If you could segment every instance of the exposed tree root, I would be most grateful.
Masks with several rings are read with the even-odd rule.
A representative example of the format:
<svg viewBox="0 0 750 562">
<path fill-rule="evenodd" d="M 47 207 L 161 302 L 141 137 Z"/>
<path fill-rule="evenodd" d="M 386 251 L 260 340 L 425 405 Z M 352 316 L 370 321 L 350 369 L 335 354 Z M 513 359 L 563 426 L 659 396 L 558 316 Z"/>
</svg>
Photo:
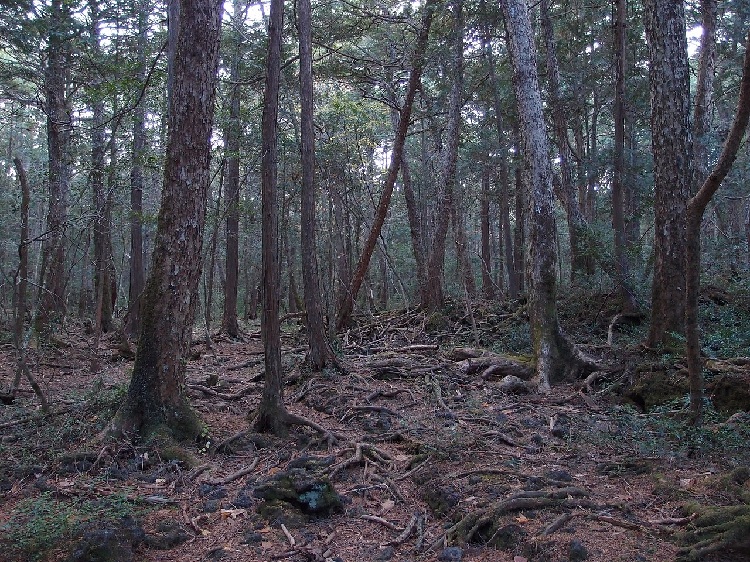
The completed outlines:
<svg viewBox="0 0 750 562">
<path fill-rule="evenodd" d="M 678 559 L 685 561 L 697 561 L 712 553 L 732 551 L 750 553 L 750 505 L 735 505 L 715 508 L 705 508 L 701 506 L 690 506 L 687 511 L 699 515 L 680 536 L 679 540 L 683 545 L 678 554 Z"/>
<path fill-rule="evenodd" d="M 485 544 L 489 546 L 497 546 L 496 539 L 498 532 L 502 527 L 502 516 L 515 511 L 541 509 L 553 507 L 573 508 L 583 506 L 589 506 L 591 502 L 582 498 L 589 495 L 587 491 L 573 487 L 548 491 L 521 491 L 483 509 L 468 514 L 446 531 L 445 535 L 432 545 L 433 550 L 445 542 L 463 544 L 471 542 Z"/>
</svg>

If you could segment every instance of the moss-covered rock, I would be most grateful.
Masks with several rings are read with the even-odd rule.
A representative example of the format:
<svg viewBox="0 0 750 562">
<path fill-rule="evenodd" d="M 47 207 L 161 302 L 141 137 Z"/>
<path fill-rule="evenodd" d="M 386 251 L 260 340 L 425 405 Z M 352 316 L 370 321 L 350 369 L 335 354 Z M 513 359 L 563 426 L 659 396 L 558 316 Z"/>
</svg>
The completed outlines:
<svg viewBox="0 0 750 562">
<path fill-rule="evenodd" d="M 689 386 L 685 372 L 670 373 L 665 370 L 654 370 L 656 371 L 641 372 L 635 382 L 626 394 L 627 398 L 644 411 L 648 411 L 654 407 L 684 396 L 689 392 Z"/>
</svg>

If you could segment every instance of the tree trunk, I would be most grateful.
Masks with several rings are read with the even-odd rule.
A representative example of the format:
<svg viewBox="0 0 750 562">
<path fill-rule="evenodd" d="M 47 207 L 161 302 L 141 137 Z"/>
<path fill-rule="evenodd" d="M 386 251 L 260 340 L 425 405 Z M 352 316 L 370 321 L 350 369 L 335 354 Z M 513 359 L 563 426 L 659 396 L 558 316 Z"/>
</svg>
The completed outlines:
<svg viewBox="0 0 750 562">
<path fill-rule="evenodd" d="M 301 248 L 303 292 L 306 314 L 306 326 L 308 338 L 308 348 L 307 363 L 313 371 L 320 371 L 327 365 L 335 363 L 335 357 L 326 337 L 320 287 L 317 254 L 315 210 L 315 144 L 314 121 L 314 86 L 312 68 L 312 21 L 310 0 L 299 0 L 298 8 L 300 70 L 301 140 L 301 155 L 302 175 L 301 198 Z"/>
<path fill-rule="evenodd" d="M 593 366 L 565 336 L 559 325 L 556 304 L 557 279 L 555 271 L 556 253 L 555 245 L 556 233 L 552 188 L 552 172 L 535 60 L 536 54 L 531 26 L 525 0 L 502 0 L 502 7 L 506 19 L 513 72 L 513 79 L 521 125 L 522 151 L 530 201 L 528 207 L 530 267 L 529 279 L 530 287 L 529 315 L 539 388 L 548 392 L 551 383 L 563 380 Z"/>
<path fill-rule="evenodd" d="M 485 163 L 482 168 L 480 204 L 481 255 L 482 272 L 482 294 L 483 298 L 490 300 L 494 299 L 494 287 L 492 279 L 491 244 L 490 213 L 490 191 L 491 169 L 488 163 Z"/>
<path fill-rule="evenodd" d="M 512 234 L 510 228 L 510 214 L 509 210 L 510 188 L 510 182 L 508 166 L 508 151 L 503 124 L 500 91 L 495 68 L 494 56 L 491 45 L 489 27 L 485 26 L 483 41 L 483 55 L 486 60 L 493 97 L 493 105 L 499 152 L 500 152 L 498 164 L 500 186 L 499 203 L 500 225 L 501 223 L 500 237 L 505 256 L 504 261 L 508 277 L 508 297 L 512 299 L 517 298 L 519 291 L 519 272 L 516 261 L 513 257 L 513 251 Z M 521 220 L 517 215 L 516 220 Z"/>
<path fill-rule="evenodd" d="M 447 234 L 449 220 L 453 212 L 454 194 L 457 181 L 457 164 L 461 119 L 461 108 L 463 104 L 464 40 L 463 0 L 454 0 L 450 3 L 452 7 L 451 60 L 451 84 L 446 131 L 447 145 L 443 152 L 442 190 L 438 205 L 437 218 L 438 223 L 433 239 L 427 263 L 427 283 L 421 306 L 427 311 L 434 311 L 444 306 L 444 296 L 442 284 L 442 277 L 445 254 L 445 241 Z M 462 262 L 461 242 L 457 244 L 459 267 L 465 280 L 467 279 L 466 264 Z"/>
<path fill-rule="evenodd" d="M 747 35 L 742 77 L 737 111 L 732 127 L 726 140 L 717 164 L 696 195 L 689 200 L 687 207 L 687 237 L 686 270 L 687 284 L 685 310 L 686 352 L 690 385 L 691 412 L 696 423 L 700 421 L 702 414 L 703 380 L 703 363 L 700 357 L 700 345 L 698 329 L 698 297 L 700 285 L 700 227 L 704 211 L 732 167 L 750 119 L 750 33 Z"/>
<path fill-rule="evenodd" d="M 624 189 L 623 185 L 625 165 L 624 152 L 625 128 L 625 63 L 626 41 L 626 19 L 627 11 L 626 0 L 616 0 L 616 15 L 614 31 L 615 78 L 614 123 L 614 154 L 612 188 L 612 223 L 614 235 L 614 248 L 616 279 L 620 294 L 622 311 L 626 313 L 634 313 L 638 308 L 630 281 L 630 266 L 626 250 L 625 211 Z"/>
<path fill-rule="evenodd" d="M 178 0 L 170 0 L 170 11 L 179 10 L 180 30 L 169 35 L 176 38 L 171 82 L 173 86 L 168 113 L 169 125 L 162 197 L 152 262 L 142 301 L 142 324 L 134 368 L 126 398 L 110 426 L 110 433 L 147 436 L 164 431 L 176 438 L 196 438 L 202 430 L 202 424 L 184 394 L 186 362 L 197 302 L 197 290 L 201 267 L 201 250 L 209 182 L 210 139 L 212 132 L 222 4 L 213 0 Z"/>
<path fill-rule="evenodd" d="M 715 69 L 716 46 L 717 0 L 701 0 L 701 26 L 703 30 L 701 40 L 694 105 L 693 132 L 693 177 L 694 193 L 701 187 L 708 175 L 709 168 L 708 143 L 711 121 L 710 105 L 712 100 Z"/>
<path fill-rule="evenodd" d="M 144 181 L 143 164 L 146 154 L 145 109 L 144 101 L 142 98 L 133 111 L 133 122 L 132 161 L 130 175 L 130 251 L 127 331 L 131 337 L 137 337 L 140 331 L 141 317 L 140 309 L 141 297 L 145 283 L 144 279 L 145 275 L 143 253 L 143 228 L 142 224 L 143 212 L 143 197 Z M 140 0 L 138 14 L 137 61 L 137 83 L 144 84 L 146 77 L 146 63 L 148 0 Z"/>
<path fill-rule="evenodd" d="M 67 218 L 68 196 L 71 178 L 71 145 L 72 119 L 70 101 L 67 96 L 66 79 L 68 58 L 68 47 L 65 41 L 69 19 L 69 6 L 61 0 L 52 0 L 49 18 L 49 35 L 45 81 L 49 175 L 49 208 L 47 216 L 47 236 L 43 244 L 43 254 L 39 285 L 40 291 L 39 306 L 35 323 L 38 330 L 45 331 L 51 320 L 60 321 L 65 314 L 65 288 L 67 276 L 65 266 L 65 233 Z"/>
<path fill-rule="evenodd" d="M 231 88 L 229 121 L 224 132 L 225 138 L 225 154 L 226 164 L 225 187 L 227 205 L 226 228 L 225 284 L 222 329 L 230 338 L 239 338 L 239 327 L 237 315 L 239 264 L 239 215 L 240 193 L 240 146 L 241 128 L 240 103 L 241 99 L 240 80 L 240 47 L 241 41 L 238 37 L 230 69 L 230 78 Z M 234 0 L 233 11 L 236 16 L 243 12 L 241 0 Z M 241 21 L 235 21 L 234 26 L 241 25 Z"/>
<path fill-rule="evenodd" d="M 685 266 L 686 204 L 690 193 L 692 153 L 689 122 L 690 112 L 690 77 L 688 61 L 684 4 L 673 0 L 645 0 L 645 20 L 650 59 L 649 76 L 651 99 L 651 123 L 654 164 L 655 193 L 654 210 L 655 215 L 654 268 L 652 291 L 652 316 L 647 342 L 651 348 L 665 343 L 670 332 L 682 333 L 684 329 L 685 305 Z"/>
<path fill-rule="evenodd" d="M 551 108 L 560 169 L 559 197 L 565 209 L 567 218 L 570 243 L 571 263 L 571 280 L 574 280 L 577 274 L 586 272 L 585 261 L 583 254 L 583 245 L 586 234 L 586 225 L 580 209 L 576 192 L 573 184 L 571 163 L 572 157 L 569 144 L 567 120 L 560 92 L 560 86 L 559 65 L 557 57 L 552 23 L 549 13 L 548 0 L 540 0 L 541 23 L 546 47 L 546 63 L 549 94 Z"/>
<path fill-rule="evenodd" d="M 281 47 L 283 28 L 283 0 L 271 0 L 268 33 L 268 49 L 266 83 L 264 95 L 262 123 L 262 269 L 263 273 L 261 329 L 265 355 L 265 381 L 262 395 L 255 419 L 255 430 L 282 435 L 287 432 L 286 415 L 283 397 L 279 311 L 280 301 L 280 274 L 278 228 L 277 168 L 278 164 L 277 135 L 278 102 L 281 62 Z"/>
<path fill-rule="evenodd" d="M 354 306 L 354 302 L 367 272 L 370 260 L 385 220 L 393 190 L 401 163 L 413 102 L 424 63 L 424 58 L 434 9 L 436 4 L 436 0 L 427 0 L 423 9 L 423 19 L 413 54 L 413 61 L 403 106 L 400 112 L 398 132 L 395 136 L 390 163 L 383 190 L 368 237 L 363 248 L 361 257 L 352 279 L 351 285 L 345 295 L 339 309 L 336 325 L 340 331 L 349 321 Z"/>
</svg>

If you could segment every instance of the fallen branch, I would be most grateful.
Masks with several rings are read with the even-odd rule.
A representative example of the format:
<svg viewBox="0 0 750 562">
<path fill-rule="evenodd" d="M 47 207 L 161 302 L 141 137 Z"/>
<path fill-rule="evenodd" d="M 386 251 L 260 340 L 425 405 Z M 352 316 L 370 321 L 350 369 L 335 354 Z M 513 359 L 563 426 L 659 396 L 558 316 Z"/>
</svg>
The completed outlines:
<svg viewBox="0 0 750 562">
<path fill-rule="evenodd" d="M 256 457 L 252 463 L 247 467 L 241 469 L 223 478 L 213 479 L 208 479 L 204 481 L 206 484 L 218 486 L 222 486 L 230 483 L 250 473 L 254 470 L 257 465 L 259 461 L 259 457 Z"/>
</svg>

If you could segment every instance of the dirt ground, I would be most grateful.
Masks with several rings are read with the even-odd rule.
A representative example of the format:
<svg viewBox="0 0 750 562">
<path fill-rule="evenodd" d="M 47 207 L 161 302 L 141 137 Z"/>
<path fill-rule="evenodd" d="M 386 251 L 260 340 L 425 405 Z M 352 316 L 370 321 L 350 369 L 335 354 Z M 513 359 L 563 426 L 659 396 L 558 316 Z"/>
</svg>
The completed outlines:
<svg viewBox="0 0 750 562">
<path fill-rule="evenodd" d="M 259 402 L 263 381 L 262 347 L 257 327 L 250 326 L 242 342 L 216 336 L 210 348 L 197 333 L 186 379 L 192 403 L 207 425 L 205 440 L 186 445 L 187 455 L 169 454 L 131 443 L 91 445 L 122 397 L 133 363 L 119 354 L 113 339 L 104 338 L 99 351 L 104 366 L 100 373 L 91 374 L 92 338 L 76 325 L 56 335 L 54 345 L 30 351 L 30 363 L 52 406 L 52 414 L 41 416 L 34 394 L 25 382 L 15 403 L 0 407 L 0 560 L 68 560 L 82 534 L 107 520 L 131 514 L 150 540 L 137 540 L 132 560 L 144 561 L 413 561 L 671 561 L 677 558 L 680 537 L 692 524 L 686 505 L 734 506 L 750 493 L 750 481 L 740 476 L 750 463 L 748 416 L 710 418 L 700 431 L 687 428 L 675 401 L 644 414 L 622 397 L 634 376 L 633 364 L 649 360 L 679 372 L 680 357 L 650 357 L 636 345 L 608 348 L 605 334 L 589 339 L 583 350 L 606 366 L 600 378 L 555 385 L 551 394 L 537 394 L 529 384 L 508 386 L 501 373 L 472 370 L 471 350 L 455 348 L 462 342 L 483 350 L 493 346 L 485 332 L 493 327 L 423 317 L 413 311 L 371 318 L 340 338 L 339 350 L 347 372 L 301 373 L 305 347 L 302 329 L 295 321 L 285 324 L 284 359 L 288 382 L 284 395 L 289 410 L 322 426 L 336 439 L 331 442 L 310 427 L 294 427 L 286 439 L 250 434 L 247 417 Z M 257 512 L 267 502 L 255 493 L 261 486 L 302 465 L 308 477 L 332 484 L 339 498 L 332 510 L 306 514 L 292 507 Z M 0 348 L 0 381 L 6 387 L 14 374 L 15 352 L 8 343 Z M 748 560 L 747 554 L 721 550 L 712 560 Z"/>
</svg>

